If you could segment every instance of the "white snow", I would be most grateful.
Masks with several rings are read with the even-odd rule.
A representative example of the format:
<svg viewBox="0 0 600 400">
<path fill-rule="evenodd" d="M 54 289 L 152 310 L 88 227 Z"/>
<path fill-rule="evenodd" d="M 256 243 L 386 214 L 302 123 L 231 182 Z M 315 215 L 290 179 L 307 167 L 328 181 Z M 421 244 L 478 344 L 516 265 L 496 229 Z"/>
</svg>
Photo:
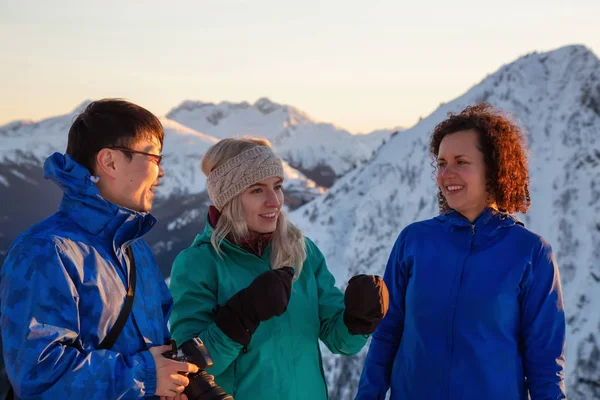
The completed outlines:
<svg viewBox="0 0 600 400">
<path fill-rule="evenodd" d="M 13 168 L 14 169 L 10 169 L 10 173 L 15 176 L 22 180 L 23 180 L 33 185 L 37 185 L 37 182 L 29 178 L 25 175 L 19 171 Z"/>
<path fill-rule="evenodd" d="M 200 209 L 193 209 L 191 210 L 185 211 L 183 215 L 176 219 L 170 222 L 167 227 L 167 230 L 171 231 L 182 227 L 187 225 L 193 221 L 200 216 Z"/>
<path fill-rule="evenodd" d="M 276 104 L 265 98 L 261 98 L 253 106 L 246 102 L 240 103 L 223 102 L 218 104 L 186 101 L 168 113 L 167 117 L 188 126 L 218 138 L 251 136 L 264 137 L 271 141 L 280 155 L 295 167 L 309 169 L 324 165 L 331 167 L 335 172 L 339 176 L 371 158 L 374 152 L 391 134 L 392 130 L 380 130 L 372 135 L 352 135 L 347 131 L 332 124 L 316 122 L 306 114 L 291 106 Z"/>
<path fill-rule="evenodd" d="M 165 131 L 165 139 L 163 147 L 165 176 L 169 179 L 163 179 L 156 193 L 158 198 L 164 198 L 179 194 L 193 194 L 205 191 L 206 179 L 199 166 L 203 155 L 208 148 L 219 141 L 219 139 L 197 131 L 165 117 L 160 118 Z M 48 119 L 34 123 L 26 123 L 16 122 L 0 127 L 0 137 L 2 137 L 2 146 L 0 150 L 0 162 L 23 164 L 43 165 L 46 158 L 55 152 L 64 152 L 66 148 L 69 128 L 82 106 L 79 106 L 75 111 L 69 114 Z M 288 190 L 299 191 L 312 198 L 322 193 L 323 189 L 284 162 L 285 177 L 284 188 Z M 23 179 L 27 178 L 14 169 L 10 172 Z"/>
</svg>

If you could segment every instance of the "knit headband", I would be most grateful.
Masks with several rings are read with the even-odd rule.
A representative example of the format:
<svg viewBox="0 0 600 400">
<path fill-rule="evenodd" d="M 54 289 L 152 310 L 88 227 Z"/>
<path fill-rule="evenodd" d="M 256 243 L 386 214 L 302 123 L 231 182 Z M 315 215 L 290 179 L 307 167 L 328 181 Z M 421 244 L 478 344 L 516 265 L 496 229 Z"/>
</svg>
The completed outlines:
<svg viewBox="0 0 600 400">
<path fill-rule="evenodd" d="M 208 193 L 210 198 L 220 212 L 226 204 L 249 187 L 265 179 L 273 177 L 284 177 L 283 165 L 281 160 L 273 151 L 270 147 L 264 146 L 256 146 L 237 155 L 215 169 L 208 175 L 207 180 Z"/>
</svg>

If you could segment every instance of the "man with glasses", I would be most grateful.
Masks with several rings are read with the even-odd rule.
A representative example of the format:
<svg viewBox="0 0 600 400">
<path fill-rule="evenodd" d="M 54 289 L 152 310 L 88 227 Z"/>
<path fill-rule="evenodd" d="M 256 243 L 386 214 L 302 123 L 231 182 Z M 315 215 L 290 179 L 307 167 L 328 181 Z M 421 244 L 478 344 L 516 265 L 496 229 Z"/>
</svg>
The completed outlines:
<svg viewBox="0 0 600 400">
<path fill-rule="evenodd" d="M 74 121 L 70 129 L 66 154 L 55 153 L 46 160 L 44 167 L 45 177 L 55 182 L 65 193 L 56 213 L 25 231 L 11 245 L 0 275 L 0 323 L 5 364 L 15 397 L 22 399 L 113 399 L 161 396 L 183 398 L 180 394 L 189 381 L 183 373 L 198 371 L 195 365 L 165 358 L 161 354 L 171 348 L 164 343 L 170 338 L 167 325 L 172 299 L 148 245 L 141 239 L 157 222 L 150 212 L 159 181 L 164 175 L 162 168 L 163 127 L 157 118 L 144 108 L 122 100 L 108 99 L 91 103 Z"/>
</svg>

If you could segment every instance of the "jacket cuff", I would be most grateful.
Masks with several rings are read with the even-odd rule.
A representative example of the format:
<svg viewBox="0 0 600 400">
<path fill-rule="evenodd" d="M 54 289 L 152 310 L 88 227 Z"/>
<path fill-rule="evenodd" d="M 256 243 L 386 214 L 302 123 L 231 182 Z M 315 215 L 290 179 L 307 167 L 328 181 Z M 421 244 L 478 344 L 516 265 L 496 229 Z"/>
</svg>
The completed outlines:
<svg viewBox="0 0 600 400">
<path fill-rule="evenodd" d="M 380 318 L 368 320 L 363 318 L 358 318 L 350 314 L 350 312 L 346 309 L 343 315 L 343 320 L 349 332 L 353 335 L 365 335 L 365 337 L 369 337 L 375 330 L 380 322 Z"/>
<path fill-rule="evenodd" d="M 157 388 L 157 381 L 156 366 L 152 354 L 148 351 L 141 351 L 138 355 L 142 364 L 143 378 L 145 397 L 154 396 Z"/>
<path fill-rule="evenodd" d="M 242 314 L 234 310 L 228 304 L 218 310 L 214 321 L 215 325 L 228 337 L 232 340 L 244 346 L 248 346 L 254 333 L 258 327 L 259 323 L 253 321 Z"/>
<path fill-rule="evenodd" d="M 363 348 L 367 341 L 370 335 L 366 334 L 353 334 L 346 325 L 342 313 L 337 319 L 336 324 L 336 328 L 339 336 L 343 342 L 341 348 L 343 348 L 342 353 L 348 355 L 352 355 L 357 353 Z"/>
</svg>

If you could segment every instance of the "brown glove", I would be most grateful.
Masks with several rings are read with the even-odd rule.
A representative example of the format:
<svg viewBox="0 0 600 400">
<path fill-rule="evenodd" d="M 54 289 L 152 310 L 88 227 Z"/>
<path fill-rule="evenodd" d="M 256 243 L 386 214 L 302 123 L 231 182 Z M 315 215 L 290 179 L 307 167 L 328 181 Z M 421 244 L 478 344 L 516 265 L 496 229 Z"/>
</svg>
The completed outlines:
<svg viewBox="0 0 600 400">
<path fill-rule="evenodd" d="M 389 296 L 387 288 L 382 278 L 375 275 L 365 275 L 361 274 L 351 278 L 345 292 L 344 301 L 346 308 L 344 315 L 344 322 L 350 333 L 354 335 L 361 334 L 367 335 L 373 333 L 381 320 L 387 312 L 389 304 Z"/>
</svg>

